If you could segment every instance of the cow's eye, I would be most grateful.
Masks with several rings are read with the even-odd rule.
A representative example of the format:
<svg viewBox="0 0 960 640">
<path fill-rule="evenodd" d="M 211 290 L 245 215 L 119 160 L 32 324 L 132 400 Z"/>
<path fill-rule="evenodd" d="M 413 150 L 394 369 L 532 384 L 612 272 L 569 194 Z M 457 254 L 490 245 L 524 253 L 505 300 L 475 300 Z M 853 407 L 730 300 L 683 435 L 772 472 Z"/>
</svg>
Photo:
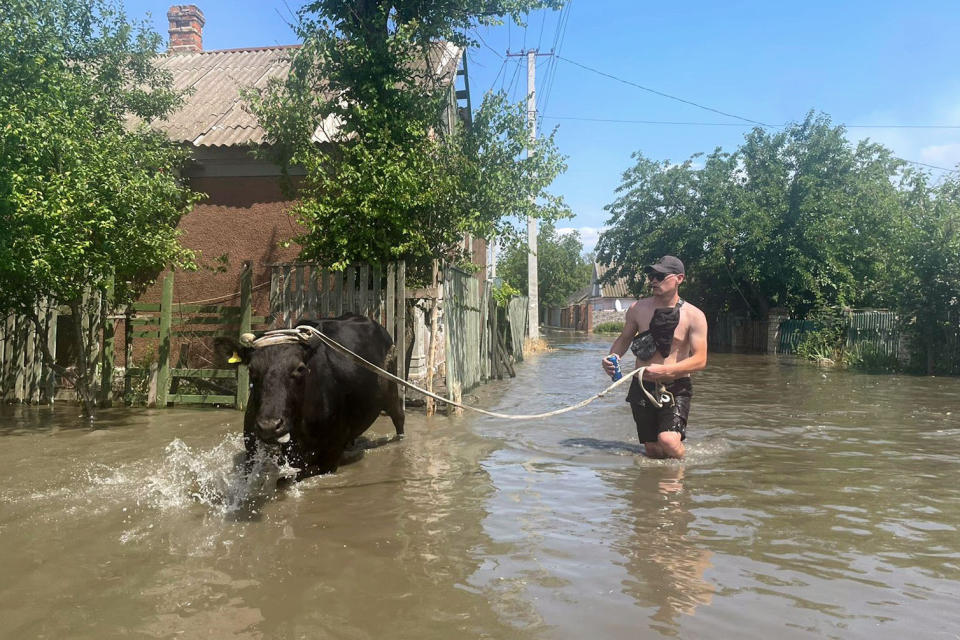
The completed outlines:
<svg viewBox="0 0 960 640">
<path fill-rule="evenodd" d="M 294 377 L 300 377 L 307 373 L 308 369 L 304 363 L 300 363 L 291 374 Z"/>
</svg>

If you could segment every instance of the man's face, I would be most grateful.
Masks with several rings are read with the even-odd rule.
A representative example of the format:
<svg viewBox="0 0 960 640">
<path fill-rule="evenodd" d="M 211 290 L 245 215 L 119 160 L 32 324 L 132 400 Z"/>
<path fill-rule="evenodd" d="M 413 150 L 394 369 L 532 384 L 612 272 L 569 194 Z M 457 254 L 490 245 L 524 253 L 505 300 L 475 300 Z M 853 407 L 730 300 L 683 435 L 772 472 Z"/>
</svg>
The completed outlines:
<svg viewBox="0 0 960 640">
<path fill-rule="evenodd" d="M 647 273 L 647 279 L 651 289 L 655 295 L 660 295 L 666 293 L 673 293 L 684 278 L 684 274 L 663 274 L 656 271 L 651 271 Z"/>
</svg>

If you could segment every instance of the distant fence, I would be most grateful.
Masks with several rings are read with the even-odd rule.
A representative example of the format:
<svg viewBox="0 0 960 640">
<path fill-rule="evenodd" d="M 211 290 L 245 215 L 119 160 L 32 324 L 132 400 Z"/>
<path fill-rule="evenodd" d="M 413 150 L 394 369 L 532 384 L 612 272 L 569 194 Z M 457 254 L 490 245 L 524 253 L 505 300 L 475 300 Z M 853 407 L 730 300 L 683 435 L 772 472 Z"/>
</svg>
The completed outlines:
<svg viewBox="0 0 960 640">
<path fill-rule="evenodd" d="M 776 349 L 776 353 L 783 354 L 793 354 L 807 333 L 816 329 L 816 324 L 811 321 L 803 319 L 789 319 L 782 321 L 779 325 L 779 334 Z"/>
<path fill-rule="evenodd" d="M 878 353 L 889 356 L 899 357 L 901 349 L 901 325 L 899 316 L 893 311 L 855 311 L 849 315 L 849 322 L 847 330 L 848 346 L 869 345 Z"/>
<path fill-rule="evenodd" d="M 708 322 L 708 338 L 709 346 L 714 349 L 725 349 L 761 353 L 767 352 L 770 348 L 770 323 L 765 320 L 755 320 L 739 315 L 723 313 L 717 315 Z"/>
<path fill-rule="evenodd" d="M 579 331 L 592 331 L 591 314 L 591 305 L 587 303 L 558 307 L 550 307 L 546 308 L 544 323 L 546 327 L 565 329 Z"/>
<path fill-rule="evenodd" d="M 710 347 L 760 353 L 793 354 L 808 332 L 816 330 L 816 322 L 801 318 L 791 318 L 775 314 L 766 320 L 756 320 L 738 314 L 720 313 L 710 319 L 708 333 Z M 849 347 L 868 344 L 880 353 L 896 356 L 902 352 L 900 320 L 893 311 L 858 310 L 847 314 L 847 343 Z"/>
</svg>

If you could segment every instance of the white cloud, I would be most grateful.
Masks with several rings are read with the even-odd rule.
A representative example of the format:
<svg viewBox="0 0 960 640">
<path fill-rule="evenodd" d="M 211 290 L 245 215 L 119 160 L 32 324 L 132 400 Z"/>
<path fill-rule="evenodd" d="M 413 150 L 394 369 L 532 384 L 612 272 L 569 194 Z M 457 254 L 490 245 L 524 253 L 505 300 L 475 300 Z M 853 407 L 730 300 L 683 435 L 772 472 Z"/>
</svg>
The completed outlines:
<svg viewBox="0 0 960 640">
<path fill-rule="evenodd" d="M 920 160 L 927 163 L 933 164 L 947 168 L 951 168 L 960 161 L 960 143 L 951 143 L 947 144 L 926 146 L 920 150 Z"/>
<path fill-rule="evenodd" d="M 889 148 L 898 156 L 909 161 L 920 162 L 952 169 L 960 160 L 960 130 L 952 129 L 855 127 L 847 130 L 848 139 L 855 144 L 858 139 L 868 138 Z M 955 125 L 960 123 L 960 98 L 953 96 L 945 96 L 933 104 L 926 112 L 907 115 L 889 110 L 876 110 L 849 121 L 858 124 L 910 125 L 927 124 L 938 124 Z M 944 173 L 933 170 L 934 177 Z"/>
<path fill-rule="evenodd" d="M 583 251 L 586 253 L 593 251 L 599 238 L 600 233 L 606 229 L 589 226 L 583 226 L 576 228 L 570 227 L 558 228 L 557 231 L 560 234 L 566 234 L 575 231 L 579 232 L 583 247 Z"/>
</svg>

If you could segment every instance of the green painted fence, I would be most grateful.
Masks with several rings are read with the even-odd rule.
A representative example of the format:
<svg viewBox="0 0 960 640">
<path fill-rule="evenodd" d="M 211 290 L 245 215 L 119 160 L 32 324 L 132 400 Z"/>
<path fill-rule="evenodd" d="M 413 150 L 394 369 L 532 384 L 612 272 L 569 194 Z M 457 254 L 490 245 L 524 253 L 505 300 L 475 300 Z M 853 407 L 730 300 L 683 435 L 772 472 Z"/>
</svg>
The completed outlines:
<svg viewBox="0 0 960 640">
<path fill-rule="evenodd" d="M 848 315 L 847 343 L 849 348 L 861 345 L 869 345 L 879 353 L 896 357 L 900 355 L 900 339 L 901 331 L 900 318 L 896 312 L 867 310 L 869 311 L 854 311 Z"/>
<path fill-rule="evenodd" d="M 249 332 L 256 325 L 265 325 L 270 318 L 253 316 L 251 311 L 252 265 L 248 262 L 241 276 L 241 306 L 188 304 L 173 304 L 174 273 L 168 272 L 164 278 L 160 303 L 136 303 L 126 310 L 125 321 L 126 365 L 124 383 L 124 399 L 129 404 L 144 402 L 149 406 L 165 407 L 169 404 L 203 404 L 230 405 L 244 410 L 248 399 L 248 373 L 245 365 L 221 369 L 187 367 L 186 349 L 181 348 L 176 363 L 171 363 L 174 346 L 187 347 L 191 341 L 222 337 L 238 338 L 242 333 Z M 148 368 L 133 367 L 135 341 L 150 340 L 157 346 L 156 361 Z M 137 394 L 133 389 L 138 380 L 147 382 L 147 394 Z M 192 393 L 180 392 L 181 385 L 192 387 Z"/>
</svg>

